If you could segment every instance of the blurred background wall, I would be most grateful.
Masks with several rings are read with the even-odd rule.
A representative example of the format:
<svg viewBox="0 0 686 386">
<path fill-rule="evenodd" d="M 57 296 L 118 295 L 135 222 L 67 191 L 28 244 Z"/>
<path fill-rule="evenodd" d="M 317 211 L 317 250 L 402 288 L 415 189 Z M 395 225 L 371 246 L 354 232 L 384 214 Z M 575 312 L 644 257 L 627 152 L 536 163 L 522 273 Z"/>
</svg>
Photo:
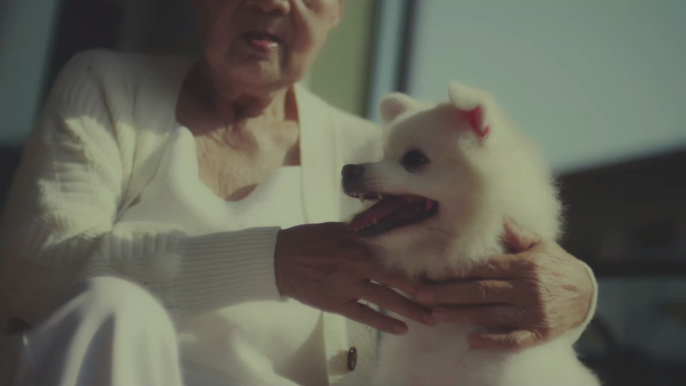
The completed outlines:
<svg viewBox="0 0 686 386">
<path fill-rule="evenodd" d="M 0 144 L 20 145 L 33 127 L 33 122 L 42 102 L 42 93 L 46 86 L 45 76 L 51 57 L 56 23 L 61 5 L 61 0 L 26 1 L 22 0 L 0 0 L 0 118 L 2 122 L 0 130 Z"/>
<path fill-rule="evenodd" d="M 468 0 L 464 1 L 425 1 L 418 7 L 410 67 L 408 92 L 417 97 L 430 100 L 445 97 L 447 80 L 455 78 L 490 90 L 519 124 L 537 138 L 554 168 L 559 171 L 569 171 L 677 149 L 686 144 L 686 2 L 669 0 L 636 1 L 600 1 L 596 0 L 552 1 L 535 0 L 521 1 Z"/>
<path fill-rule="evenodd" d="M 312 91 L 330 103 L 351 113 L 362 116 L 366 113 L 366 107 L 374 38 L 374 30 L 377 2 L 373 0 L 354 0 L 346 2 L 344 18 L 338 28 L 332 32 L 318 60 L 312 69 L 306 81 Z"/>
</svg>

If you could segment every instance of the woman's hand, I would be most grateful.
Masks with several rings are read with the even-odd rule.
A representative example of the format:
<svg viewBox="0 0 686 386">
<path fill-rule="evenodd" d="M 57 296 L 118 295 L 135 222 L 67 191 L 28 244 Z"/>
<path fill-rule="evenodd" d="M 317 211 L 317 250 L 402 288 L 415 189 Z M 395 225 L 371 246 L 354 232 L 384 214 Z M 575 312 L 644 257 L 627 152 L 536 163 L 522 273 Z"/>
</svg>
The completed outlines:
<svg viewBox="0 0 686 386">
<path fill-rule="evenodd" d="M 489 349 L 513 349 L 527 347 L 552 340 L 565 332 L 582 324 L 589 310 L 593 294 L 593 282 L 586 269 L 577 259 L 569 254 L 553 241 L 548 240 L 509 222 L 506 226 L 506 241 L 513 254 L 493 257 L 483 264 L 473 268 L 457 281 L 431 284 L 417 294 L 418 301 L 433 308 L 433 317 L 437 321 L 480 325 L 499 332 L 474 334 L 469 339 L 471 346 Z"/>
<path fill-rule="evenodd" d="M 391 287 L 412 294 L 416 293 L 417 285 L 402 275 L 390 271 L 375 261 L 371 247 L 340 222 L 298 226 L 280 231 L 277 237 L 275 257 L 276 282 L 281 295 L 325 311 L 339 314 L 382 331 L 401 335 L 407 332 L 407 325 L 401 321 L 382 314 L 358 301 L 365 300 L 403 316 L 424 324 L 431 324 L 431 311 L 396 292 Z"/>
</svg>

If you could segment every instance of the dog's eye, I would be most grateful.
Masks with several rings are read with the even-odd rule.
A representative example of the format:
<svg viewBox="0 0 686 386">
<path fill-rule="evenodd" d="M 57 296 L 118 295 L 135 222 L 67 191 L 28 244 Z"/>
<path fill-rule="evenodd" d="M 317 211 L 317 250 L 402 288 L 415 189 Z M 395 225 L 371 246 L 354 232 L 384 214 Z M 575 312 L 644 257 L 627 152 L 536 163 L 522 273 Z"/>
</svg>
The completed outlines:
<svg viewBox="0 0 686 386">
<path fill-rule="evenodd" d="M 411 150 L 404 155 L 401 161 L 402 165 L 407 169 L 415 169 L 419 168 L 423 166 L 429 162 L 428 158 L 419 150 Z"/>
</svg>

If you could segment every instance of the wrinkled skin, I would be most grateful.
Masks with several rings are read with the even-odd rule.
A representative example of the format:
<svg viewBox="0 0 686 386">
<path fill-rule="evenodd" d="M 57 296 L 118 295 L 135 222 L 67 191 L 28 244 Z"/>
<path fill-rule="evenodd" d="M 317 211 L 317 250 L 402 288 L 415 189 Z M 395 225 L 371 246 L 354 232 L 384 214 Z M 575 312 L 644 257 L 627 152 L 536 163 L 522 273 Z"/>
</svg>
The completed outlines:
<svg viewBox="0 0 686 386">
<path fill-rule="evenodd" d="M 251 96 L 262 99 L 273 93 L 287 89 L 300 80 L 316 59 L 324 44 L 330 31 L 339 24 L 343 11 L 343 0 L 193 0 L 197 13 L 197 23 L 207 69 L 213 86 L 224 98 L 233 99 Z M 259 54 L 249 48 L 242 38 L 242 33 L 257 31 L 267 31 L 279 39 L 278 50 L 267 54 Z"/>
<path fill-rule="evenodd" d="M 343 14 L 344 0 L 193 0 L 203 56 L 186 77 L 176 108 L 176 119 L 193 133 L 195 139 L 201 180 L 219 197 L 233 201 L 242 200 L 275 170 L 283 165 L 300 165 L 300 125 L 295 97 L 291 87 L 307 72 L 325 43 L 328 35 L 338 24 Z M 256 34 L 273 43 L 268 50 L 260 50 L 251 42 Z"/>
<path fill-rule="evenodd" d="M 424 286 L 417 295 L 419 302 L 433 308 L 433 318 L 437 321 L 446 321 L 456 323 L 471 323 L 506 331 L 498 334 L 478 334 L 470 337 L 470 344 L 477 347 L 494 349 L 523 348 L 550 341 L 581 324 L 588 313 L 593 294 L 593 282 L 587 271 L 577 259 L 565 251 L 555 241 L 547 240 L 510 222 L 506 224 L 506 244 L 513 253 L 494 257 L 473 269 L 459 280 Z"/>
<path fill-rule="evenodd" d="M 383 331 L 402 335 L 408 330 L 405 324 L 357 302 L 363 299 L 416 321 L 430 325 L 439 320 L 463 324 L 478 324 L 505 331 L 499 334 L 478 334 L 470 337 L 470 344 L 476 347 L 498 350 L 523 348 L 550 341 L 582 323 L 588 313 L 593 293 L 593 282 L 582 264 L 553 241 L 544 239 L 512 223 L 506 224 L 506 242 L 513 253 L 494 257 L 466 273 L 459 279 L 430 284 L 413 282 L 383 267 L 374 260 L 374 250 L 364 241 L 348 230 L 344 224 L 332 223 L 300 226 L 281 231 L 275 256 L 276 261 L 277 285 L 282 295 L 326 311 L 340 314 Z M 431 310 L 425 308 L 384 286 L 398 289 L 417 299 Z"/>
<path fill-rule="evenodd" d="M 303 303 L 328 312 L 337 313 L 359 322 L 389 333 L 402 335 L 407 332 L 407 325 L 400 321 L 384 315 L 361 303 L 357 300 L 365 300 L 421 323 L 431 320 L 431 311 L 387 287 L 395 288 L 408 293 L 416 293 L 420 286 L 401 275 L 390 271 L 374 259 L 374 252 L 367 243 L 348 229 L 346 224 L 336 223 L 298 226 L 280 231 L 277 240 L 275 255 L 275 265 L 277 286 L 282 296 L 293 298 Z"/>
</svg>

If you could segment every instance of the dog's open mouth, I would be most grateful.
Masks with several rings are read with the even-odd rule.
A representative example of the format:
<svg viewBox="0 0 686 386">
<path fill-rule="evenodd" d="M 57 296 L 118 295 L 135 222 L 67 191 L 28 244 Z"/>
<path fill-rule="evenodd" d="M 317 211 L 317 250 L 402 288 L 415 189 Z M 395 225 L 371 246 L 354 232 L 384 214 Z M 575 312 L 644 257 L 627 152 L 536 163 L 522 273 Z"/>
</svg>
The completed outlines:
<svg viewBox="0 0 686 386">
<path fill-rule="evenodd" d="M 350 223 L 350 228 L 362 237 L 370 237 L 378 235 L 397 228 L 418 223 L 435 215 L 438 210 L 438 202 L 424 197 L 409 195 L 398 195 L 371 193 L 359 193 L 349 192 L 349 196 L 366 200 L 373 200 L 378 202 L 371 207 L 354 217 Z"/>
</svg>

